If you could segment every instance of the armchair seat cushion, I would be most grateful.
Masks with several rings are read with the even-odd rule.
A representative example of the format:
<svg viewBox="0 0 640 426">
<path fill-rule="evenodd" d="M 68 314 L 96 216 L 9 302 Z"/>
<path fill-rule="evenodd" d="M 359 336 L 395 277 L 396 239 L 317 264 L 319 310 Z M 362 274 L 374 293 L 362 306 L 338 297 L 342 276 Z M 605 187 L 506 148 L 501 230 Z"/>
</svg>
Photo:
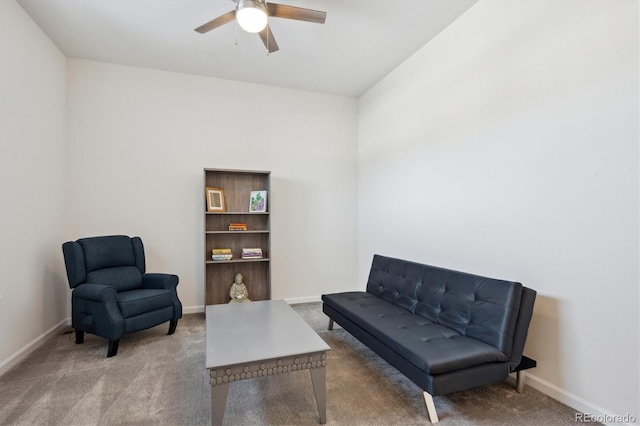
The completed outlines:
<svg viewBox="0 0 640 426">
<path fill-rule="evenodd" d="M 171 291 L 163 289 L 138 289 L 117 293 L 116 297 L 117 303 L 122 315 L 125 319 L 167 307 L 173 307 L 173 300 Z"/>
</svg>

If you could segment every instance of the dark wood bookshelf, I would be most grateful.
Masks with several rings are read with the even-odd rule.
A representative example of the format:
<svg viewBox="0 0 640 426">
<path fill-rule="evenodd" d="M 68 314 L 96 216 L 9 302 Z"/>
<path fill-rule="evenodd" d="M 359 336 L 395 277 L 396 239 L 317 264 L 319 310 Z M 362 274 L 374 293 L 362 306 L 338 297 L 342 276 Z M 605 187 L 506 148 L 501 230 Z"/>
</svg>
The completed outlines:
<svg viewBox="0 0 640 426">
<path fill-rule="evenodd" d="M 237 273 L 241 273 L 251 300 L 267 300 L 271 298 L 270 259 L 270 171 L 261 171 L 218 169 L 204 169 L 203 204 L 205 226 L 204 235 L 204 259 L 205 305 L 226 303 L 230 300 L 229 291 Z M 225 212 L 207 212 L 205 191 L 207 187 L 221 188 L 224 192 Z M 249 212 L 250 193 L 259 190 L 267 190 L 267 212 Z M 233 260 L 212 260 L 211 256 L 213 248 L 231 248 Z M 242 248 L 261 248 L 264 258 L 252 259 L 242 259 Z M 230 222 L 246 223 L 248 229 L 244 231 L 228 231 Z"/>
</svg>

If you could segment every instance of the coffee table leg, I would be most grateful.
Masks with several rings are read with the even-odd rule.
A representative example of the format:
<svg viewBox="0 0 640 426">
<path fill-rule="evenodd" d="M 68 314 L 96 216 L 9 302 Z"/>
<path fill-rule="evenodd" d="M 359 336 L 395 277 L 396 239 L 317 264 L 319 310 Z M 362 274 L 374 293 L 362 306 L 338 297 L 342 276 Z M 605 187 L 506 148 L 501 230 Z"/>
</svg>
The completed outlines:
<svg viewBox="0 0 640 426">
<path fill-rule="evenodd" d="M 229 387 L 229 383 L 222 383 L 222 384 L 211 385 L 211 426 L 221 426 L 223 421 Z"/>
<path fill-rule="evenodd" d="M 319 368 L 314 368 L 310 369 L 311 377 L 319 413 L 320 420 L 320 424 L 326 424 L 326 370 L 324 366 Z"/>
</svg>

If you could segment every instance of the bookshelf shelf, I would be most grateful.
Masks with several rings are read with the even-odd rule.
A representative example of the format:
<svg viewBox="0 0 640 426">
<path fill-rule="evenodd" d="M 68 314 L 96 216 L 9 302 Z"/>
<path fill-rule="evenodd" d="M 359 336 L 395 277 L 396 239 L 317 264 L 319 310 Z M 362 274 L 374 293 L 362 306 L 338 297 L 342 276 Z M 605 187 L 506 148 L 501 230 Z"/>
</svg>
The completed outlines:
<svg viewBox="0 0 640 426">
<path fill-rule="evenodd" d="M 206 234 L 248 234 L 265 233 L 267 234 L 271 231 L 265 230 L 256 230 L 254 231 L 249 230 L 245 231 L 205 231 Z"/>
<path fill-rule="evenodd" d="M 206 200 L 203 207 L 205 227 L 204 232 L 204 257 L 205 305 L 226 303 L 230 300 L 229 291 L 237 273 L 242 274 L 251 300 L 267 300 L 271 298 L 270 272 L 270 208 L 267 197 L 267 212 L 249 212 L 249 206 L 251 191 L 266 190 L 270 196 L 270 171 L 214 169 L 204 169 L 203 200 L 205 187 L 220 188 L 224 190 L 224 202 L 227 212 L 206 212 Z M 234 259 L 228 260 L 211 260 L 212 249 L 230 248 Z M 262 250 L 263 257 L 254 259 L 242 259 L 242 248 L 258 248 Z M 229 230 L 231 222 L 246 224 L 246 230 Z"/>
<path fill-rule="evenodd" d="M 206 215 L 224 215 L 228 216 L 235 215 L 252 215 L 250 216 L 259 215 L 269 215 L 269 212 L 205 212 Z"/>
<path fill-rule="evenodd" d="M 208 260 L 204 262 L 207 264 L 214 264 L 235 263 L 241 263 L 262 262 L 268 262 L 271 260 L 268 258 L 262 258 L 258 259 L 240 259 L 222 260 L 218 261 Z"/>
</svg>

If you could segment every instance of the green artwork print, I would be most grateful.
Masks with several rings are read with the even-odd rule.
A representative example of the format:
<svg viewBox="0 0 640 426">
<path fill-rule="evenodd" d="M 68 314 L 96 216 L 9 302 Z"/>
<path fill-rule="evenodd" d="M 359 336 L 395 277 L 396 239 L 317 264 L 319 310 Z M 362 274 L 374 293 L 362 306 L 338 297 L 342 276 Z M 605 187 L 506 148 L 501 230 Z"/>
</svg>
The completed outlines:
<svg viewBox="0 0 640 426">
<path fill-rule="evenodd" d="M 252 191 L 251 194 L 249 210 L 251 212 L 266 212 L 267 191 Z"/>
</svg>

